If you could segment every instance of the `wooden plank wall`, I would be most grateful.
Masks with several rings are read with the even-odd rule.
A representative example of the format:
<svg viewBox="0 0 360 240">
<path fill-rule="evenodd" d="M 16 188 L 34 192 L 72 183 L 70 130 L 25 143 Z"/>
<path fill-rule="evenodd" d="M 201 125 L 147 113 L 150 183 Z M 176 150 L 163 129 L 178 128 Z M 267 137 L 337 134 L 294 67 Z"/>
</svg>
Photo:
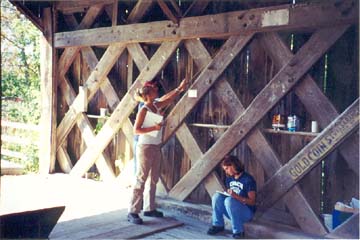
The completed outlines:
<svg viewBox="0 0 360 240">
<path fill-rule="evenodd" d="M 310 72 L 311 76 L 340 113 L 359 96 L 358 85 L 358 29 L 353 25 L 340 39 L 321 60 L 317 62 Z M 301 189 L 316 214 L 330 211 L 336 201 L 347 201 L 359 195 L 356 173 L 350 170 L 339 153 L 335 152 L 327 157 L 323 166 L 319 165 L 300 182 Z M 279 69 L 262 46 L 259 35 L 255 35 L 242 51 L 233 60 L 221 76 L 226 79 L 245 108 L 275 75 Z M 206 152 L 226 130 L 218 127 L 202 128 L 190 125 L 194 123 L 221 125 L 228 125 L 232 123 L 224 106 L 215 96 L 214 90 L 210 89 L 198 105 L 190 112 L 185 121 L 198 144 L 202 152 Z M 142 69 L 159 47 L 160 43 L 141 43 L 140 46 L 146 55 L 141 64 L 136 60 L 136 56 L 128 50 L 124 50 L 107 76 L 119 99 L 123 98 L 131 85 L 138 77 Z M 164 92 L 177 86 L 184 77 L 189 77 L 192 81 L 202 69 L 195 64 L 184 44 L 180 44 L 166 66 L 156 77 L 162 84 Z M 171 189 L 188 171 L 192 166 L 190 157 L 186 155 L 178 139 L 173 135 L 163 148 L 162 179 L 167 189 Z M 290 91 L 259 123 L 260 128 L 271 128 L 271 119 L 274 113 L 280 113 L 284 115 L 295 114 L 300 117 L 301 131 L 309 132 L 312 118 L 294 92 Z M 281 164 L 285 164 L 290 159 L 311 141 L 312 137 L 298 134 L 275 134 L 267 131 L 265 136 L 280 158 Z M 110 21 L 113 25 L 126 23 L 127 16 L 123 9 L 131 10 L 136 4 L 131 1 L 117 3 L 120 5 L 106 4 L 93 27 L 107 26 Z M 257 180 L 260 189 L 269 178 L 248 146 L 243 141 L 232 150 L 244 163 L 247 169 Z M 114 169 L 116 160 L 121 156 L 124 164 L 132 159 L 131 142 L 119 131 L 104 152 L 109 158 Z M 74 90 L 84 84 L 92 69 L 83 52 L 76 58 L 67 75 Z M 86 147 L 82 134 L 78 127 L 73 127 L 63 146 L 67 149 L 70 158 L 73 164 L 80 158 Z M 202 15 L 238 10 L 258 6 L 252 0 L 241 3 L 234 1 L 214 1 L 208 5 Z M 281 32 L 280 36 L 294 55 L 310 37 L 310 33 Z M 104 93 L 99 89 L 89 103 L 87 114 L 99 115 L 99 108 L 112 108 L 108 104 Z M 202 183 L 186 200 L 198 203 L 210 203 L 210 198 Z M 201 39 L 209 54 L 213 58 L 227 39 L 205 39 Z M 151 16 L 146 14 L 142 22 L 150 22 L 163 18 L 164 5 L 153 4 Z M 66 15 L 73 14 L 68 7 L 63 15 L 59 13 L 58 26 L 59 32 L 77 28 L 65 24 Z M 58 96 L 59 103 L 57 113 L 58 125 L 63 118 L 68 108 L 63 96 Z M 104 46 L 91 47 L 98 60 L 105 53 Z M 275 208 L 286 213 L 290 212 L 281 201 Z M 89 118 L 92 127 L 96 128 L 97 120 Z M 75 12 L 74 17 L 80 22 L 82 14 Z M 217 167 L 216 171 L 223 180 L 224 173 Z M 133 11 L 128 18 L 136 23 L 139 19 L 132 17 Z M 134 121 L 136 108 L 130 116 L 130 120 Z M 175 21 L 176 17 L 167 12 L 168 17 Z M 185 1 L 183 8 L 189 7 L 189 3 Z M 60 57 L 63 50 L 58 49 L 57 52 Z M 280 5 L 282 1 L 274 1 Z"/>
</svg>

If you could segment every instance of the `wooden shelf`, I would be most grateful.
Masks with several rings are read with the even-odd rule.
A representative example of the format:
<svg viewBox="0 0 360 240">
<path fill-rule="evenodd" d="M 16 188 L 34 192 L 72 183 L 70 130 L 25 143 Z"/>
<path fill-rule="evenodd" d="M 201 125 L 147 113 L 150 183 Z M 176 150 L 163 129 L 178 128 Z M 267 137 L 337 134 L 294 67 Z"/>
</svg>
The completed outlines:
<svg viewBox="0 0 360 240">
<path fill-rule="evenodd" d="M 87 116 L 88 118 L 103 119 L 107 119 L 108 117 L 108 116 L 94 115 L 92 115 L 88 114 Z"/>
<path fill-rule="evenodd" d="M 229 125 L 225 125 L 209 124 L 197 123 L 193 123 L 188 125 L 196 127 L 209 128 L 217 128 L 226 129 L 230 127 Z"/>
<path fill-rule="evenodd" d="M 291 132 L 286 130 L 282 130 L 266 129 L 261 130 L 266 133 L 277 134 L 282 134 L 293 135 L 308 136 L 315 137 L 320 133 L 306 132 L 301 131 Z"/>
<path fill-rule="evenodd" d="M 315 137 L 320 133 L 306 132 L 300 131 L 292 132 L 285 130 L 264 129 L 263 129 L 261 130 L 265 133 L 278 134 L 295 135 L 306 136 Z M 189 126 L 207 128 L 211 128 L 226 129 L 230 127 L 229 125 L 221 125 L 211 124 L 195 123 L 191 123 L 193 124 L 189 124 Z"/>
</svg>

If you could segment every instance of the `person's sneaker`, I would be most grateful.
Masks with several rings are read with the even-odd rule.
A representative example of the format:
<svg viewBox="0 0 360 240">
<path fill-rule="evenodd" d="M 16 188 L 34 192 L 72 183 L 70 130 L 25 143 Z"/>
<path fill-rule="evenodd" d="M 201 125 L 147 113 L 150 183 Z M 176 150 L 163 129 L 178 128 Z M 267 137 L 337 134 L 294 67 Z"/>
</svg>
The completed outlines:
<svg viewBox="0 0 360 240">
<path fill-rule="evenodd" d="M 148 211 L 144 211 L 144 216 L 151 217 L 156 217 L 160 218 L 164 217 L 163 213 L 155 209 L 156 210 Z"/>
<path fill-rule="evenodd" d="M 214 235 L 220 232 L 224 231 L 224 227 L 222 226 L 212 226 L 208 229 L 207 234 L 210 235 Z"/>
<path fill-rule="evenodd" d="M 142 224 L 143 222 L 143 221 L 139 216 L 138 214 L 134 213 L 129 213 L 127 216 L 127 220 L 132 223 L 137 224 Z"/>
<path fill-rule="evenodd" d="M 244 232 L 240 232 L 239 233 L 235 233 L 231 236 L 235 239 L 240 239 L 244 238 Z"/>
</svg>

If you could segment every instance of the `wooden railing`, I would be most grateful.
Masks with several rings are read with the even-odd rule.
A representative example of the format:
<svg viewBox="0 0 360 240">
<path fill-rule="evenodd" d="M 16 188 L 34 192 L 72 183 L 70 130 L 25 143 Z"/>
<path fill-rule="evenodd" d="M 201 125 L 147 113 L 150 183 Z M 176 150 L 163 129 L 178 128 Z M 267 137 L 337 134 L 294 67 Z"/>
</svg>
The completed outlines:
<svg viewBox="0 0 360 240">
<path fill-rule="evenodd" d="M 1 123 L 1 160 L 5 156 L 12 158 L 18 158 L 16 159 L 26 160 L 27 156 L 24 151 L 24 147 L 35 146 L 38 150 L 39 138 L 39 126 L 34 124 L 27 124 L 15 122 L 11 122 L 2 120 Z"/>
</svg>

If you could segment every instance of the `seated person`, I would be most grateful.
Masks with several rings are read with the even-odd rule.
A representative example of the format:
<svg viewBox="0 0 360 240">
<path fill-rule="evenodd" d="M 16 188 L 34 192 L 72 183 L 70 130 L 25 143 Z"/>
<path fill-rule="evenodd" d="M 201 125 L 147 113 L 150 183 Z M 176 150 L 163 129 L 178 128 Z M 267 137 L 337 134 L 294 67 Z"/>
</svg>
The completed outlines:
<svg viewBox="0 0 360 240">
<path fill-rule="evenodd" d="M 212 224 L 207 233 L 210 235 L 214 235 L 224 230 L 224 215 L 231 220 L 233 238 L 240 238 L 244 237 L 244 229 L 243 224 L 251 220 L 256 210 L 255 204 L 256 196 L 256 183 L 253 177 L 244 170 L 244 167 L 237 157 L 233 156 L 226 156 L 223 160 L 221 165 L 227 176 L 226 179 L 226 185 L 228 196 L 218 192 L 213 195 L 212 200 L 212 206 L 213 210 L 212 217 Z"/>
</svg>

